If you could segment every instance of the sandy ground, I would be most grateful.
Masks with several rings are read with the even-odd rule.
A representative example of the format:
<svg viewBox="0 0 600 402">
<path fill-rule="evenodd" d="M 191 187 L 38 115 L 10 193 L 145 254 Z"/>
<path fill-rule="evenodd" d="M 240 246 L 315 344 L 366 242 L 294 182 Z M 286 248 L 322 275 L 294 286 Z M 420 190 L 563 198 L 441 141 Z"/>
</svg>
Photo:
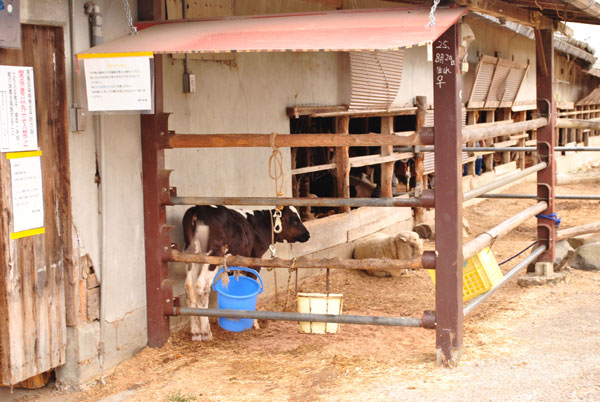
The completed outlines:
<svg viewBox="0 0 600 402">
<path fill-rule="evenodd" d="M 458 368 L 448 369 L 435 366 L 435 331 L 422 329 L 343 325 L 339 334 L 320 335 L 299 333 L 297 322 L 261 322 L 263 329 L 239 333 L 227 332 L 214 325 L 215 340 L 208 343 L 191 342 L 187 331 L 174 335 L 168 344 L 159 349 L 146 348 L 139 355 L 121 364 L 105 378 L 106 385 L 96 384 L 84 392 L 64 393 L 48 388 L 40 392 L 16 391 L 9 399 L 20 401 L 122 401 L 401 401 L 422 400 L 557 401 L 600 401 L 600 273 L 571 270 L 562 284 L 523 289 L 512 280 L 465 319 L 464 354 Z M 346 272 L 339 270 L 331 273 L 331 292 L 344 293 L 344 313 L 420 317 L 423 311 L 434 308 L 434 287 L 426 271 L 414 271 L 397 278 L 376 278 L 361 272 Z M 464 210 L 471 227 L 471 238 L 532 204 L 533 200 L 511 201 L 487 200 Z M 560 201 L 557 210 L 563 221 L 562 228 L 598 221 L 600 207 L 599 201 Z M 492 249 L 499 263 L 527 246 L 535 239 L 535 220 L 531 219 L 508 236 L 496 242 Z M 559 194 L 600 193 L 600 184 L 561 186 Z M 314 277 L 300 284 L 299 291 L 322 292 L 325 288 L 324 277 Z M 262 310 L 282 310 L 285 297 L 280 294 L 279 300 L 260 301 L 258 308 Z M 534 193 L 534 184 L 514 186 L 509 192 Z M 517 259 L 501 267 L 505 272 L 517 263 Z"/>
</svg>

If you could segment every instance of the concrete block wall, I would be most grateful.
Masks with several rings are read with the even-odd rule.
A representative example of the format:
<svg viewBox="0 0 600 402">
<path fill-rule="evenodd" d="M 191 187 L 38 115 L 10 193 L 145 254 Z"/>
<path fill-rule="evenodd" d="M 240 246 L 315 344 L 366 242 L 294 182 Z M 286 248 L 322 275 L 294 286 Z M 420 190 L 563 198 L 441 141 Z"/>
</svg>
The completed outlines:
<svg viewBox="0 0 600 402">
<path fill-rule="evenodd" d="M 77 326 L 67 328 L 67 359 L 65 364 L 56 369 L 57 383 L 63 387 L 77 388 L 81 384 L 86 382 L 96 377 L 100 374 L 115 367 L 124 360 L 138 353 L 147 343 L 147 321 L 145 308 L 133 311 L 118 321 L 107 323 L 104 329 L 104 355 L 102 360 L 101 330 L 99 321 L 81 323 Z"/>
</svg>

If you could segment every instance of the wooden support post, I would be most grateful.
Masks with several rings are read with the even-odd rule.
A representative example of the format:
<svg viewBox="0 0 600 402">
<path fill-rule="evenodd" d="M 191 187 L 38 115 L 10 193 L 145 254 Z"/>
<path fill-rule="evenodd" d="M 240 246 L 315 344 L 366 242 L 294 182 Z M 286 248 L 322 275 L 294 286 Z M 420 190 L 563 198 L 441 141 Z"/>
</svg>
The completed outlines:
<svg viewBox="0 0 600 402">
<path fill-rule="evenodd" d="M 168 114 L 163 113 L 163 55 L 157 55 L 154 59 L 154 83 L 155 89 L 154 104 L 155 114 L 141 115 L 141 130 L 143 177 L 145 249 L 148 346 L 161 347 L 166 343 L 170 335 L 169 319 L 166 313 L 167 306 L 173 304 L 172 291 L 167 285 L 168 269 L 165 257 L 169 251 L 170 242 L 169 228 L 166 224 L 166 210 L 163 200 L 168 199 L 169 194 L 168 181 L 168 174 L 164 175 L 164 150 L 160 147 L 161 139 L 168 135 Z M 165 15 L 162 1 L 155 0 L 139 3 L 138 15 L 140 20 L 163 20 Z"/>
<path fill-rule="evenodd" d="M 522 170 L 525 169 L 526 162 L 525 159 L 525 152 L 520 150 L 517 154 L 517 168 Z M 524 121 L 526 120 L 526 112 L 522 111 L 515 114 L 513 119 L 515 122 Z M 518 139 L 517 146 L 522 147 L 526 147 L 526 141 L 527 137 L 523 137 Z M 525 132 L 522 134 L 527 135 L 527 133 Z"/>
<path fill-rule="evenodd" d="M 423 191 L 427 189 L 426 182 L 426 177 L 424 177 L 424 153 L 420 152 L 416 152 L 414 160 L 415 164 L 415 196 L 419 197 Z M 425 120 L 427 107 L 427 97 L 423 96 L 416 96 L 415 103 L 417 108 L 416 113 L 416 125 L 415 129 L 416 133 L 420 133 L 425 124 Z M 422 223 L 425 219 L 425 209 L 420 207 L 416 208 L 414 217 L 415 223 Z"/>
<path fill-rule="evenodd" d="M 477 175 L 476 174 L 476 159 L 467 163 L 467 174 L 471 176 Z M 477 112 L 475 111 L 468 111 L 467 114 L 467 120 L 466 125 L 471 125 L 476 124 L 476 116 Z M 476 143 L 474 142 L 469 142 L 468 141 L 467 146 L 471 147 L 475 147 Z M 474 156 L 474 153 L 469 153 L 470 157 Z"/>
<path fill-rule="evenodd" d="M 380 192 L 380 198 L 393 197 L 392 179 L 394 172 L 394 162 L 381 163 Z M 394 116 L 381 116 L 381 134 L 388 136 L 394 134 Z M 389 145 L 381 146 L 381 156 L 387 156 L 393 154 L 393 146 Z"/>
<path fill-rule="evenodd" d="M 494 159 L 495 155 L 496 154 L 492 153 L 484 156 L 484 164 L 486 172 L 492 172 L 494 168 Z M 486 114 L 486 123 L 491 123 L 495 121 L 495 114 L 491 111 L 487 111 Z M 488 147 L 492 146 L 495 140 L 493 139 L 487 139 L 489 140 L 485 140 L 485 145 Z"/>
<path fill-rule="evenodd" d="M 172 297 L 164 287 L 165 282 L 168 276 L 168 266 L 162 255 L 169 251 L 170 239 L 165 239 L 164 234 L 168 231 L 166 223 L 166 207 L 161 201 L 161 194 L 169 196 L 168 180 L 161 180 L 161 172 L 164 172 L 164 150 L 158 147 L 159 137 L 168 133 L 168 114 L 162 114 L 142 115 L 142 147 L 143 169 L 144 217 L 146 268 L 146 285 L 148 328 L 148 345 L 152 347 L 160 347 L 164 345 L 170 335 L 169 319 L 165 313 L 165 303 L 172 303 Z"/>
<path fill-rule="evenodd" d="M 435 162 L 436 254 L 436 357 L 437 363 L 454 367 L 462 355 L 463 336 L 463 305 L 462 290 L 463 286 L 462 195 L 462 170 L 461 101 L 460 97 L 461 79 L 458 69 L 458 25 L 454 24 L 433 44 L 434 54 L 433 72 L 434 102 L 435 147 L 443 152 L 435 152 Z"/>
<path fill-rule="evenodd" d="M 345 146 L 341 147 L 336 147 L 335 157 L 336 169 L 336 188 L 338 198 L 350 198 L 350 190 L 349 177 L 350 173 L 349 150 L 349 146 Z M 335 119 L 336 129 L 336 133 L 341 134 L 349 134 L 349 116 L 340 116 Z M 350 207 L 341 207 L 337 210 L 342 213 L 350 211 Z"/>
<path fill-rule="evenodd" d="M 510 151 L 503 151 L 501 155 L 501 163 L 504 164 L 511 162 Z M 512 113 L 510 109 L 502 109 L 503 120 L 508 120 L 512 119 Z M 503 136 L 503 140 L 510 140 L 510 136 L 505 136 L 504 138 Z"/>
<path fill-rule="evenodd" d="M 542 161 L 547 162 L 548 166 L 537 173 L 537 193 L 539 201 L 546 201 L 549 207 L 541 214 L 548 215 L 555 213 L 556 164 L 554 147 L 556 143 L 555 129 L 556 119 L 556 105 L 553 91 L 554 71 L 554 38 L 552 29 L 539 30 L 535 29 L 537 72 L 536 78 L 538 115 L 548 115 L 548 125 L 538 129 L 537 142 L 538 158 Z M 547 249 L 540 257 L 538 261 L 543 262 L 554 262 L 554 248 L 556 237 L 556 226 L 553 221 L 545 218 L 538 218 L 538 225 L 537 236 L 539 245 L 546 245 Z"/>
</svg>

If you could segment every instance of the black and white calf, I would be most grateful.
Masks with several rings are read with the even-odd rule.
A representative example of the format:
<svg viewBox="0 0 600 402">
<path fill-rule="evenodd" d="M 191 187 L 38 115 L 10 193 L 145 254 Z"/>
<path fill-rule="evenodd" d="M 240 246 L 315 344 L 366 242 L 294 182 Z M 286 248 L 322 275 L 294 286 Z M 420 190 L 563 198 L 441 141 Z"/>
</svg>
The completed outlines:
<svg viewBox="0 0 600 402">
<path fill-rule="evenodd" d="M 185 244 L 185 252 L 209 254 L 215 256 L 223 256 L 226 249 L 228 254 L 259 258 L 267 251 L 272 241 L 273 229 L 273 215 L 275 210 L 257 210 L 244 212 L 220 206 L 195 206 L 187 210 L 183 218 L 183 228 Z M 195 308 L 207 308 L 209 299 L 210 287 L 216 273 L 215 267 L 207 264 L 190 264 L 185 283 L 189 306 Z M 294 207 L 285 207 L 281 212 L 281 232 L 273 234 L 275 242 L 307 242 L 311 235 L 301 221 L 297 211 Z M 191 331 L 193 340 L 202 341 L 207 341 L 212 339 L 208 317 L 191 317 Z"/>
</svg>

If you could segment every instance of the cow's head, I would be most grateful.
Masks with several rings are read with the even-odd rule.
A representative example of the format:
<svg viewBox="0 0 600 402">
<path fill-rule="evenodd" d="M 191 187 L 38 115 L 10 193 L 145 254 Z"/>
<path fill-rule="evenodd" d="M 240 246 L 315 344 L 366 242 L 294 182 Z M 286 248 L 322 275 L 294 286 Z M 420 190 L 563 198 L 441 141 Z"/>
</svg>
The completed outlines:
<svg viewBox="0 0 600 402">
<path fill-rule="evenodd" d="M 282 211 L 281 221 L 282 231 L 276 234 L 275 240 L 278 242 L 286 241 L 290 243 L 297 242 L 305 242 L 309 240 L 310 234 L 302 222 L 296 208 L 285 206 Z"/>
</svg>

